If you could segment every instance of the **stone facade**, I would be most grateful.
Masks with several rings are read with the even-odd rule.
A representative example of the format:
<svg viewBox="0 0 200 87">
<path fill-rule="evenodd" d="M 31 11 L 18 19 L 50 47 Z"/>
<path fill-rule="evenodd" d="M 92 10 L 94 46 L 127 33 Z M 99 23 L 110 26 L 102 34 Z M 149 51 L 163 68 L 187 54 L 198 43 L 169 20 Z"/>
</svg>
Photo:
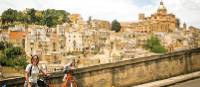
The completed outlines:
<svg viewBox="0 0 200 87">
<path fill-rule="evenodd" d="M 67 32 L 66 35 L 66 50 L 69 52 L 79 52 L 83 51 L 83 37 L 82 39 L 83 35 L 81 32 L 71 31 L 72 32 Z"/>
<path fill-rule="evenodd" d="M 19 46 L 24 48 L 25 46 L 25 42 L 26 32 L 20 31 L 10 31 L 9 34 L 9 42 L 13 43 L 15 46 Z"/>
<path fill-rule="evenodd" d="M 0 41 L 8 41 L 9 39 L 9 33 L 7 31 L 1 30 L 0 31 Z"/>
<path fill-rule="evenodd" d="M 88 25 L 89 23 L 89 28 L 94 29 L 103 29 L 110 30 L 111 28 L 110 22 L 108 21 L 102 20 L 94 19 L 90 21 L 87 22 L 89 22 Z"/>
<path fill-rule="evenodd" d="M 77 31 L 81 31 L 86 27 L 86 23 L 87 22 L 83 21 L 83 19 L 80 14 L 73 14 L 69 15 L 69 18 L 71 22 L 70 23 L 70 27 L 72 27 L 76 29 Z"/>
<path fill-rule="evenodd" d="M 143 13 L 139 14 L 139 22 L 135 23 L 122 23 L 122 30 L 127 29 L 131 29 L 136 32 L 143 32 L 147 33 L 152 32 L 171 32 L 177 29 L 178 27 L 179 29 L 179 24 L 180 24 L 178 20 L 175 15 L 171 13 L 167 13 L 167 10 L 162 1 L 161 0 L 160 5 L 156 13 L 152 14 L 150 17 L 145 17 L 145 13 L 144 15 Z"/>
</svg>

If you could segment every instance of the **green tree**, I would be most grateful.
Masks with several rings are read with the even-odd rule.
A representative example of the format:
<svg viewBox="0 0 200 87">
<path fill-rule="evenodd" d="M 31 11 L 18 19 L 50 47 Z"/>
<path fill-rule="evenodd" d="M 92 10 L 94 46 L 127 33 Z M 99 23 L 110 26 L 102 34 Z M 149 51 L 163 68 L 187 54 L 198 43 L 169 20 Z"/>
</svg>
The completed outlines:
<svg viewBox="0 0 200 87">
<path fill-rule="evenodd" d="M 27 24 L 28 20 L 28 15 L 22 12 L 18 12 L 17 17 L 17 21 L 24 24 Z"/>
<path fill-rule="evenodd" d="M 43 23 L 41 24 L 46 25 L 49 27 L 53 27 L 57 25 L 57 24 L 61 24 L 65 22 L 69 22 L 69 18 L 68 17 L 69 13 L 65 12 L 67 11 L 62 10 L 48 9 L 44 11 L 44 16 Z"/>
<path fill-rule="evenodd" d="M 53 20 L 52 16 L 49 16 L 45 18 L 44 21 L 46 26 L 51 27 L 55 26 L 55 24 Z"/>
<path fill-rule="evenodd" d="M 36 16 L 36 20 L 35 24 L 39 25 L 43 25 L 43 23 L 42 23 L 44 19 L 44 11 L 37 11 L 35 15 Z"/>
<path fill-rule="evenodd" d="M 0 43 L 0 50 L 4 50 L 5 48 L 4 42 L 2 40 Z"/>
<path fill-rule="evenodd" d="M 0 50 L 0 63 L 4 66 L 19 67 L 25 67 L 27 64 L 27 60 L 25 56 L 24 50 L 23 49 L 19 47 L 15 47 L 11 44 L 7 42 L 0 42 L 1 49 Z"/>
<path fill-rule="evenodd" d="M 9 8 L 10 9 L 6 10 L 3 12 L 1 17 L 2 21 L 3 24 L 7 23 L 11 23 L 15 21 L 17 18 L 17 11 Z"/>
<path fill-rule="evenodd" d="M 15 21 L 17 20 L 17 11 L 12 9 L 7 9 L 9 10 L 5 10 L 2 14 L 1 17 L 1 21 L 2 25 L 1 23 L 1 28 L 6 28 L 6 30 L 9 26 L 13 26 Z"/>
<path fill-rule="evenodd" d="M 49 27 L 54 27 L 59 24 L 65 23 L 66 22 L 70 23 L 70 20 L 68 16 L 71 14 L 65 11 L 66 10 L 61 10 L 49 9 L 42 11 L 35 10 L 34 8 L 30 9 L 26 9 L 28 10 L 25 12 L 21 12 L 16 10 L 10 9 L 4 11 L 1 16 L 1 27 L 3 28 L 7 28 L 11 26 L 13 26 L 19 24 L 26 24 L 24 25 L 30 24 L 45 25 Z"/>
<path fill-rule="evenodd" d="M 5 56 L 8 58 L 15 58 L 20 55 L 22 54 L 21 49 L 20 47 L 13 47 L 9 48 L 6 48 L 4 51 Z"/>
<path fill-rule="evenodd" d="M 153 35 L 146 41 L 146 44 L 144 45 L 145 49 L 147 49 L 151 51 L 151 52 L 158 53 L 165 53 L 166 51 L 166 50 L 161 44 L 159 38 Z"/>
<path fill-rule="evenodd" d="M 37 20 L 35 15 L 36 11 L 33 7 L 32 9 L 28 9 L 27 14 L 27 18 L 29 19 L 27 19 L 29 24 L 37 22 L 35 21 Z"/>
<path fill-rule="evenodd" d="M 117 20 L 113 20 L 115 21 L 112 21 L 112 26 L 111 30 L 117 32 L 119 32 L 121 30 L 121 26 L 119 22 Z"/>
</svg>

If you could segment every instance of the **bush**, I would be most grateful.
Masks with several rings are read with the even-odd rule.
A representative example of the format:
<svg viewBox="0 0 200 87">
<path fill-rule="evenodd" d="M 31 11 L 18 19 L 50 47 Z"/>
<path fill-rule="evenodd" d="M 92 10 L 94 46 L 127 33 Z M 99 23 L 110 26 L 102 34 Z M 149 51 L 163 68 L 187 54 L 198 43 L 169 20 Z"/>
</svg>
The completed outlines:
<svg viewBox="0 0 200 87">
<path fill-rule="evenodd" d="M 152 51 L 150 52 L 159 53 L 165 53 L 166 51 L 166 50 L 161 44 L 159 38 L 157 38 L 157 37 L 152 35 L 147 41 L 144 47 L 146 49 Z"/>
<path fill-rule="evenodd" d="M 112 25 L 111 30 L 117 32 L 119 32 L 121 30 L 121 26 L 119 22 L 117 20 L 113 20 L 112 23 Z"/>
<path fill-rule="evenodd" d="M 1 49 L 0 52 L 0 63 L 4 66 L 17 67 L 21 67 L 25 68 L 25 67 L 28 63 L 27 64 L 27 60 L 24 54 L 23 53 L 23 49 L 19 47 L 14 47 L 14 46 L 7 42 L 3 42 L 3 44 L 7 44 L 7 45 L 9 44 L 9 46 L 4 45 L 4 48 L 2 45 L 1 47 L 5 49 Z M 2 43 L 1 41 L 0 43 Z"/>
</svg>

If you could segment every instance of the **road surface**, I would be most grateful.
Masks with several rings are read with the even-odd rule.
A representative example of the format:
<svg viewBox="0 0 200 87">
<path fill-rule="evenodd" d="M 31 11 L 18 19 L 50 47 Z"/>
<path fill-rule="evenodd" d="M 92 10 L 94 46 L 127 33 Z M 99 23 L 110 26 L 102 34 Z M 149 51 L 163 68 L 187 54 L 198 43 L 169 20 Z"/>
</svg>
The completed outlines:
<svg viewBox="0 0 200 87">
<path fill-rule="evenodd" d="M 191 80 L 181 83 L 171 86 L 169 87 L 200 87 L 200 78 L 192 80 Z"/>
</svg>

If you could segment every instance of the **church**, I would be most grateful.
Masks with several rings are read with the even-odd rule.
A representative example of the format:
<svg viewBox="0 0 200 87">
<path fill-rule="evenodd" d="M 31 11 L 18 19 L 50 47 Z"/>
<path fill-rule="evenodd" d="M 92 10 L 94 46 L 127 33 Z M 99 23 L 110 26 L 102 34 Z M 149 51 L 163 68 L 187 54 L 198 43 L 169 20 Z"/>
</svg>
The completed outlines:
<svg viewBox="0 0 200 87">
<path fill-rule="evenodd" d="M 140 13 L 139 16 L 139 22 L 135 23 L 125 24 L 120 25 L 122 26 L 122 30 L 125 29 L 130 29 L 134 31 L 135 32 L 147 33 L 154 32 L 170 32 L 174 31 L 174 30 L 179 28 L 180 22 L 179 24 L 179 19 L 177 19 L 175 15 L 171 13 L 170 14 L 168 13 L 166 8 L 162 0 L 161 0 L 159 8 L 158 7 L 157 12 L 148 17 L 147 16 L 146 18 L 144 13 Z"/>
</svg>

